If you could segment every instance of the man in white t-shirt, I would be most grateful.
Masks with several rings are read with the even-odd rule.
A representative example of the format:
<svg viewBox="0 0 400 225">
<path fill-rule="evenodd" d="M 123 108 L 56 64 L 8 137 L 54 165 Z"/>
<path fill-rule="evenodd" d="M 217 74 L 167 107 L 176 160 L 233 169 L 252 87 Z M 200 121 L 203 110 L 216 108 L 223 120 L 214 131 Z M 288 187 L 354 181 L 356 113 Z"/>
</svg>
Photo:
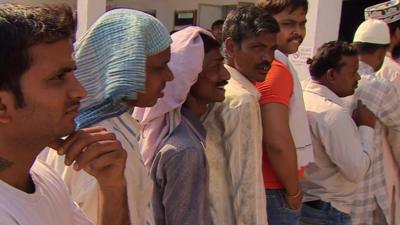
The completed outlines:
<svg viewBox="0 0 400 225">
<path fill-rule="evenodd" d="M 62 180 L 43 163 L 35 160 L 44 147 L 50 146 L 61 155 L 65 155 L 65 163 L 69 165 L 72 163 L 75 170 L 84 170 L 96 178 L 99 185 L 99 224 L 130 224 L 126 196 L 126 183 L 124 173 L 126 154 L 113 134 L 100 127 L 94 127 L 75 131 L 75 118 L 78 114 L 81 99 L 86 96 L 86 92 L 74 76 L 75 64 L 72 55 L 73 50 L 72 43 L 76 26 L 76 21 L 70 8 L 62 6 L 30 7 L 3 3 L 0 7 L 0 39 L 2 46 L 0 57 L 0 219 L 0 225 L 52 225 L 91 224 L 86 217 L 72 200 Z M 64 136 L 69 136 L 65 139 L 59 139 Z"/>
</svg>

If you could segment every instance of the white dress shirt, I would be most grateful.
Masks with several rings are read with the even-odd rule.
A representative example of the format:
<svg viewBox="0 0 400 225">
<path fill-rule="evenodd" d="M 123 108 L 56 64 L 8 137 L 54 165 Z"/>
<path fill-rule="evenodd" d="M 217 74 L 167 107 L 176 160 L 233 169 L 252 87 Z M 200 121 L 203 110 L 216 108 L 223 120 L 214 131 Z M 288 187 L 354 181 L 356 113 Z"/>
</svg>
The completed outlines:
<svg viewBox="0 0 400 225">
<path fill-rule="evenodd" d="M 361 126 L 358 128 L 351 117 L 351 113 L 344 106 L 343 102 L 338 96 L 325 86 L 318 84 L 311 80 L 303 82 L 303 86 L 305 105 L 311 129 L 311 133 L 315 158 L 315 162 L 310 164 L 305 169 L 304 179 L 302 183 L 304 194 L 303 202 L 311 201 L 320 199 L 320 200 L 331 203 L 334 208 L 345 213 L 350 213 L 354 197 L 354 193 L 370 167 L 371 161 L 371 157 L 374 151 L 373 144 L 374 129 L 366 126 Z"/>
</svg>

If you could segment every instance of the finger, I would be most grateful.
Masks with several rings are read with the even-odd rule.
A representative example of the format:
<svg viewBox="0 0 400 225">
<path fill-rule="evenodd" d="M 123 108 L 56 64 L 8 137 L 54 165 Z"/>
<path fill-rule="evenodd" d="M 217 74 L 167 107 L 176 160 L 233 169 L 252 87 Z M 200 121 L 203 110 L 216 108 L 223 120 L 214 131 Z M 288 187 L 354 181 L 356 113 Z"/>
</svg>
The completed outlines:
<svg viewBox="0 0 400 225">
<path fill-rule="evenodd" d="M 68 136 L 65 140 L 61 148 L 63 148 L 58 153 L 62 155 L 65 154 L 66 150 L 70 148 L 71 146 L 77 139 L 80 135 L 84 135 L 81 133 L 96 133 L 104 131 L 106 131 L 106 129 L 102 127 L 98 126 L 94 127 L 91 127 L 85 128 L 75 131 Z"/>
<path fill-rule="evenodd" d="M 123 149 L 119 141 L 112 141 L 108 140 L 106 141 L 102 141 L 96 142 L 88 146 L 85 151 L 81 152 L 78 156 L 75 161 L 74 168 L 75 170 L 79 170 L 86 167 L 87 165 L 97 158 L 103 156 L 101 155 L 107 154 L 113 151 L 119 150 Z"/>
<path fill-rule="evenodd" d="M 91 145 L 99 141 L 112 140 L 116 140 L 116 138 L 115 134 L 107 131 L 101 131 L 99 132 L 93 133 L 89 133 L 81 132 L 74 140 L 69 146 L 68 148 L 64 147 L 63 147 L 65 151 L 65 164 L 67 165 L 71 165 L 73 161 L 75 161 L 78 156 Z"/>
<path fill-rule="evenodd" d="M 122 150 L 123 151 L 113 151 L 109 153 L 105 154 L 102 155 L 92 161 L 89 165 L 83 169 L 91 174 L 91 175 L 96 176 L 108 167 L 112 166 L 121 167 L 122 171 L 124 167 L 125 168 L 126 159 L 127 155 L 126 151 Z"/>
<path fill-rule="evenodd" d="M 52 142 L 48 144 L 48 147 L 57 151 L 57 152 L 61 149 L 64 142 L 64 140 L 60 138 L 61 139 L 57 139 Z"/>
</svg>

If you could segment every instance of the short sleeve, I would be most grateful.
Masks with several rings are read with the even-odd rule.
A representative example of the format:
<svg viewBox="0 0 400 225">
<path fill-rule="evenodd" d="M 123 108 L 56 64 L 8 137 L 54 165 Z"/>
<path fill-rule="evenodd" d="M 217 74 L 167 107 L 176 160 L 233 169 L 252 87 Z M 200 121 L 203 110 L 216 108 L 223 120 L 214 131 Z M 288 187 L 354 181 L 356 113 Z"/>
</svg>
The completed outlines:
<svg viewBox="0 0 400 225">
<path fill-rule="evenodd" d="M 256 86 L 259 91 L 261 95 L 259 102 L 261 106 L 262 105 L 270 103 L 280 103 L 284 105 L 289 107 L 290 101 L 291 96 L 293 91 L 293 79 L 289 69 L 285 65 L 275 59 L 270 69 L 267 74 L 265 81 L 256 84 Z"/>
</svg>

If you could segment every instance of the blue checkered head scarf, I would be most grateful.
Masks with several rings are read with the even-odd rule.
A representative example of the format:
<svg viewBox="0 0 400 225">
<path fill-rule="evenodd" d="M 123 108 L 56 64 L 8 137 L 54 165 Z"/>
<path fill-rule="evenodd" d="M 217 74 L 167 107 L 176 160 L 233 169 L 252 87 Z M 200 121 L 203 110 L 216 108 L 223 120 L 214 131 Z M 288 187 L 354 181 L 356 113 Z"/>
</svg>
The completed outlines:
<svg viewBox="0 0 400 225">
<path fill-rule="evenodd" d="M 79 115 L 76 120 L 78 128 L 87 127 L 94 124 L 111 117 L 117 116 L 129 110 L 124 100 L 136 100 L 138 92 L 144 92 L 145 85 L 146 57 L 157 54 L 163 51 L 169 47 L 171 43 L 171 39 L 168 31 L 157 19 L 149 15 L 139 11 L 128 9 L 116 9 L 103 14 L 91 27 L 78 43 L 75 52 L 75 56 L 77 67 L 75 74 L 77 78 L 88 92 L 88 96 L 82 101 L 82 107 Z"/>
</svg>

